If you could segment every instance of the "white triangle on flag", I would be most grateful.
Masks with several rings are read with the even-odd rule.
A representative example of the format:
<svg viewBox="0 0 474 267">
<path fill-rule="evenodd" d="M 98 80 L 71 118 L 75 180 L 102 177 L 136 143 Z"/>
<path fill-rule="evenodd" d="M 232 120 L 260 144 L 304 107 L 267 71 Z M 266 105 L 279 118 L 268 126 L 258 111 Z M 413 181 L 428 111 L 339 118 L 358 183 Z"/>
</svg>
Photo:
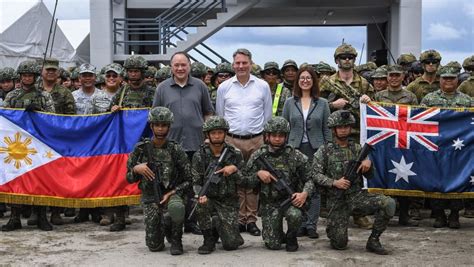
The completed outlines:
<svg viewBox="0 0 474 267">
<path fill-rule="evenodd" d="M 0 185 L 6 184 L 17 177 L 23 175 L 23 174 L 61 157 L 61 155 L 50 147 L 39 140 L 26 131 L 2 116 L 0 116 L 0 159 L 2 162 L 2 166 L 0 174 Z"/>
</svg>

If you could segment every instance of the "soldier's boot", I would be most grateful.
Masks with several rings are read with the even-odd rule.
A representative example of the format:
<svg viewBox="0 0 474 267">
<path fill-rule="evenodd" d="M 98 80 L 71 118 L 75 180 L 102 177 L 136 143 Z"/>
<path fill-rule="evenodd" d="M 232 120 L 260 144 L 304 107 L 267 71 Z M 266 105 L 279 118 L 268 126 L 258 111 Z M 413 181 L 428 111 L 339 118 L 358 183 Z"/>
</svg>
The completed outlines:
<svg viewBox="0 0 474 267">
<path fill-rule="evenodd" d="M 183 230 L 183 225 L 181 224 L 177 225 L 173 224 L 172 226 L 171 235 L 171 240 L 170 254 L 173 255 L 179 255 L 183 254 L 182 238 Z"/>
<path fill-rule="evenodd" d="M 371 223 L 367 216 L 353 216 L 353 218 L 354 224 L 355 224 L 360 228 L 369 230 L 373 228 L 373 223 Z"/>
<path fill-rule="evenodd" d="M 126 227 L 125 218 L 125 214 L 123 213 L 117 212 L 116 217 L 114 222 L 110 227 L 110 231 L 112 232 L 119 231 L 123 231 Z"/>
<path fill-rule="evenodd" d="M 474 209 L 470 208 L 465 208 L 465 210 L 463 214 L 463 217 L 468 218 L 474 218 Z"/>
<path fill-rule="evenodd" d="M 64 212 L 64 216 L 67 217 L 74 217 L 76 215 L 75 210 L 75 208 L 65 208 Z"/>
<path fill-rule="evenodd" d="M 92 208 L 90 212 L 91 216 L 91 220 L 96 223 L 100 223 L 100 221 L 102 217 L 101 218 L 101 213 L 100 208 Z"/>
<path fill-rule="evenodd" d="M 114 213 L 112 209 L 110 208 L 105 208 L 104 214 L 103 214 L 101 219 L 99 223 L 102 226 L 107 226 L 113 223 L 114 215 Z"/>
<path fill-rule="evenodd" d="M 51 210 L 51 215 L 50 220 L 51 224 L 56 225 L 63 225 L 64 223 L 64 221 L 61 215 L 62 208 L 58 207 L 52 207 Z"/>
<path fill-rule="evenodd" d="M 130 208 L 129 206 L 125 206 L 125 221 L 126 225 L 131 225 L 132 223 L 132 221 L 129 215 L 130 215 Z"/>
<path fill-rule="evenodd" d="M 161 243 L 161 244 L 156 247 L 157 248 L 153 247 L 148 247 L 150 252 L 157 252 L 161 251 L 165 248 L 165 244 L 163 243 Z"/>
<path fill-rule="evenodd" d="M 297 239 L 297 231 L 288 231 L 286 235 L 286 251 L 290 252 L 294 252 L 298 250 L 299 247 Z"/>
<path fill-rule="evenodd" d="M 11 210 L 11 215 L 9 220 L 6 224 L 2 226 L 1 230 L 6 232 L 9 231 L 13 231 L 17 229 L 21 229 L 22 228 L 21 221 L 20 216 L 21 218 L 21 207 L 12 207 Z"/>
<path fill-rule="evenodd" d="M 6 204 L 4 203 L 0 203 L 0 218 L 3 218 L 4 217 L 4 213 L 7 211 L 6 206 Z"/>
<path fill-rule="evenodd" d="M 169 216 L 165 216 L 163 220 L 164 232 L 165 237 L 167 242 L 170 243 L 171 243 L 172 237 L 171 222 L 171 218 Z"/>
<path fill-rule="evenodd" d="M 415 220 L 422 220 L 421 212 L 419 208 L 412 208 L 409 213 L 412 219 Z"/>
<path fill-rule="evenodd" d="M 89 211 L 86 209 L 81 209 L 83 208 L 79 209 L 79 213 L 74 217 L 74 222 L 77 223 L 85 222 L 89 220 Z"/>
<path fill-rule="evenodd" d="M 402 205 L 402 203 L 400 203 L 399 218 L 398 224 L 404 226 L 411 226 L 415 227 L 418 226 L 418 222 L 413 220 L 409 217 L 409 206 L 407 205 Z"/>
<path fill-rule="evenodd" d="M 204 239 L 203 245 L 198 248 L 198 253 L 201 254 L 208 254 L 212 253 L 215 249 L 215 243 L 216 243 L 214 238 L 212 229 L 210 229 L 202 231 Z"/>
<path fill-rule="evenodd" d="M 31 208 L 30 215 L 27 221 L 27 225 L 33 226 L 31 225 L 37 225 L 38 223 L 38 216 L 37 207 L 33 206 Z"/>
<path fill-rule="evenodd" d="M 380 242 L 379 238 L 381 234 L 381 232 L 374 230 L 373 230 L 367 242 L 366 246 L 366 250 L 373 253 L 381 255 L 388 255 L 389 253 L 382 245 Z"/>
<path fill-rule="evenodd" d="M 44 206 L 42 207 L 37 207 L 38 219 L 38 225 L 37 223 L 38 228 L 44 231 L 52 231 L 53 229 L 52 225 L 48 222 L 46 214 L 46 207 Z"/>
<path fill-rule="evenodd" d="M 32 206 L 28 205 L 21 205 L 21 216 L 24 218 L 30 218 L 32 211 Z"/>
<path fill-rule="evenodd" d="M 452 229 L 458 229 L 460 228 L 459 215 L 459 211 L 457 210 L 451 210 L 451 211 L 448 218 L 448 227 Z"/>
<path fill-rule="evenodd" d="M 435 221 L 433 225 L 434 228 L 442 228 L 447 226 L 447 220 L 446 216 L 444 212 L 444 210 L 437 210 L 432 212 L 435 216 Z"/>
</svg>

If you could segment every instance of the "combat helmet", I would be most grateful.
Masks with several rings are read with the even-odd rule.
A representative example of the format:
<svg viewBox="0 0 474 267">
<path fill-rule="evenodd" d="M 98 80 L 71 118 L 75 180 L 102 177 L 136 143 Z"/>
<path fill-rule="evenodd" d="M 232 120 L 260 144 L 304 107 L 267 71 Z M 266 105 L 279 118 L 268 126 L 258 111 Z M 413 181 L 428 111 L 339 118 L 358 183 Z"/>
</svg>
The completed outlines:
<svg viewBox="0 0 474 267">
<path fill-rule="evenodd" d="M 212 116 L 203 124 L 202 129 L 202 131 L 206 133 L 207 132 L 209 132 L 213 130 L 221 129 L 227 131 L 229 130 L 229 125 L 226 120 L 223 117 L 219 116 Z"/>
<path fill-rule="evenodd" d="M 191 64 L 191 72 L 190 70 L 191 76 L 198 78 L 205 76 L 207 74 L 207 70 L 206 66 L 203 63 L 196 61 Z"/>
<path fill-rule="evenodd" d="M 336 59 L 339 55 L 348 54 L 354 55 L 356 58 L 358 54 L 355 48 L 354 48 L 349 44 L 344 43 L 344 44 L 341 45 L 337 47 L 334 54 L 334 58 Z"/>
<path fill-rule="evenodd" d="M 411 53 L 404 53 L 406 54 L 402 54 L 398 57 L 397 62 L 398 65 L 409 65 L 415 61 L 417 60 L 415 56 Z"/>
<path fill-rule="evenodd" d="M 445 66 L 454 68 L 457 72 L 460 72 L 462 69 L 462 67 L 460 63 L 456 61 L 452 61 L 448 62 Z"/>
<path fill-rule="evenodd" d="M 339 126 L 352 125 L 356 124 L 355 123 L 355 119 L 353 115 L 347 110 L 338 110 L 332 113 L 331 113 L 328 119 L 328 127 L 331 128 Z"/>
<path fill-rule="evenodd" d="M 151 109 L 148 115 L 148 121 L 150 124 L 161 123 L 169 124 L 173 123 L 174 117 L 173 113 L 167 108 L 165 107 L 156 107 L 152 109 Z"/>
<path fill-rule="evenodd" d="M 144 77 L 150 77 L 154 78 L 156 76 L 157 68 L 153 66 L 148 66 L 144 73 Z"/>
<path fill-rule="evenodd" d="M 163 66 L 163 67 L 159 69 L 156 73 L 155 77 L 156 79 L 161 81 L 171 77 L 171 67 L 169 66 Z"/>
<path fill-rule="evenodd" d="M 435 60 L 439 62 L 440 62 L 442 58 L 439 52 L 435 51 L 437 50 L 427 50 L 421 53 L 420 57 L 420 61 L 423 63 L 428 60 Z"/>
<path fill-rule="evenodd" d="M 60 78 L 64 80 L 65 80 L 69 78 L 70 78 L 71 74 L 69 71 L 63 68 L 60 68 Z"/>
<path fill-rule="evenodd" d="M 230 63 L 226 62 L 222 62 L 224 63 L 220 63 L 217 65 L 214 73 L 216 74 L 221 73 L 229 73 L 233 75 L 235 74 Z"/>
<path fill-rule="evenodd" d="M 330 65 L 322 61 L 315 65 L 317 65 L 316 69 L 317 73 L 333 73 L 333 70 Z"/>
<path fill-rule="evenodd" d="M 0 70 L 0 81 L 10 80 L 14 80 L 18 79 L 18 76 L 16 72 L 13 68 L 9 67 L 6 67 Z"/>
<path fill-rule="evenodd" d="M 474 70 L 474 55 L 473 55 L 469 57 L 464 60 L 462 66 L 463 67 L 465 71 L 472 70 Z"/>
<path fill-rule="evenodd" d="M 277 116 L 272 118 L 265 124 L 264 128 L 264 132 L 267 133 L 283 133 L 288 134 L 290 131 L 290 126 L 288 121 L 284 118 L 280 116 Z"/>
<path fill-rule="evenodd" d="M 36 61 L 32 60 L 27 60 L 22 62 L 21 62 L 17 69 L 17 73 L 20 74 L 33 74 L 38 75 L 40 74 L 38 65 Z"/>
<path fill-rule="evenodd" d="M 261 76 L 260 74 L 262 69 L 261 66 L 260 66 L 257 64 L 253 63 L 251 69 L 251 74 L 256 76 L 260 78 Z"/>
<path fill-rule="evenodd" d="M 131 69 L 138 69 L 144 71 L 148 66 L 148 62 L 142 56 L 132 55 L 126 59 L 123 66 L 126 70 Z"/>
</svg>

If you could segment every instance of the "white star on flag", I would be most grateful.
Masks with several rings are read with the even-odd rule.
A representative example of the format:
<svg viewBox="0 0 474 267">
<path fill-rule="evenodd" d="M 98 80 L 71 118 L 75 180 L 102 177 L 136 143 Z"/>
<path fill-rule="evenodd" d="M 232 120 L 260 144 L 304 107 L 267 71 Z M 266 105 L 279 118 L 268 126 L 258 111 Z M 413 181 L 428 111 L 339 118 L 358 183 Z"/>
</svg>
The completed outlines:
<svg viewBox="0 0 474 267">
<path fill-rule="evenodd" d="M 411 168 L 413 164 L 413 162 L 407 164 L 405 160 L 403 154 L 402 157 L 399 163 L 396 162 L 392 160 L 391 161 L 395 168 L 388 171 L 395 174 L 396 174 L 395 182 L 398 182 L 398 180 L 402 179 L 409 183 L 409 179 L 408 176 L 411 176 L 418 175 L 412 171 L 411 172 Z"/>
<path fill-rule="evenodd" d="M 470 182 L 473 186 L 474 184 L 474 176 L 470 176 L 470 180 L 471 178 Z"/>
<path fill-rule="evenodd" d="M 466 145 L 463 144 L 464 140 L 460 140 L 458 137 L 456 140 L 451 140 L 453 141 L 453 145 L 452 145 L 455 149 L 456 150 L 462 150 L 462 147 Z"/>
</svg>

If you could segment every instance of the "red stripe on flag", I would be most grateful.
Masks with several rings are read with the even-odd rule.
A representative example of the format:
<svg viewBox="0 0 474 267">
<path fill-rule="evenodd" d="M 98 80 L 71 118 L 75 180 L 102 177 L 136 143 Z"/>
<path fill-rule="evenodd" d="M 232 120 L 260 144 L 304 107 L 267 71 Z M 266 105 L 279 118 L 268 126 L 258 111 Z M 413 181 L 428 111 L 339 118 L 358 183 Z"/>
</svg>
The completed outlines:
<svg viewBox="0 0 474 267">
<path fill-rule="evenodd" d="M 41 166 L 14 179 L 8 183 L 0 187 L 0 192 L 33 195 L 37 195 L 70 198 L 102 198 L 135 195 L 139 195 L 141 191 L 137 188 L 137 184 L 128 184 L 125 178 L 126 170 L 126 163 L 128 159 L 128 154 L 116 154 L 109 155 L 86 157 L 63 157 Z"/>
</svg>

